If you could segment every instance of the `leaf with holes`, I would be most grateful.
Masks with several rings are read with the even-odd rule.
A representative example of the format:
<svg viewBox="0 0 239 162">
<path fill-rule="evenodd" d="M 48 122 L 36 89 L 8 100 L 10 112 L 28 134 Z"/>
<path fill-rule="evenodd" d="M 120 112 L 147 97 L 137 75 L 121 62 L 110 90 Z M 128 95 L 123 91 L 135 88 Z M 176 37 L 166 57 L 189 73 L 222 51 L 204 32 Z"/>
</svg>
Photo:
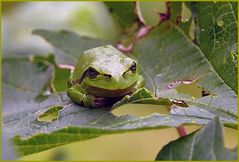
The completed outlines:
<svg viewBox="0 0 239 162">
<path fill-rule="evenodd" d="M 31 56 L 31 59 L 27 58 L 8 58 L 3 60 L 3 115 L 3 128 L 13 139 L 17 149 L 21 155 L 25 155 L 34 153 L 58 146 L 77 141 L 85 140 L 106 134 L 117 133 L 129 131 L 142 130 L 156 128 L 174 127 L 185 123 L 192 124 L 195 120 L 199 124 L 204 124 L 208 122 L 208 119 L 196 119 L 188 117 L 188 118 L 172 115 L 156 114 L 140 117 L 129 115 L 121 116 L 119 117 L 112 114 L 109 108 L 95 109 L 91 109 L 73 104 L 65 93 L 58 95 L 50 94 L 52 95 L 39 99 L 39 95 L 45 94 L 45 87 L 49 87 L 49 83 L 53 74 L 52 73 L 54 66 L 48 63 L 48 58 L 44 59 L 37 59 Z M 152 93 L 143 88 L 137 91 L 130 97 L 126 97 L 123 101 L 118 103 L 118 106 L 123 104 L 135 102 L 139 103 L 156 102 L 161 102 L 165 104 L 171 104 L 166 100 L 157 100 Z M 18 66 L 12 66 L 13 64 Z"/>
<path fill-rule="evenodd" d="M 48 99 L 44 98 L 39 99 L 39 94 L 45 94 L 44 88 L 49 86 L 49 82 L 53 74 L 52 73 L 54 67 L 47 60 L 47 59 L 31 57 L 31 59 L 27 58 L 8 58 L 3 60 L 3 84 L 3 128 L 13 139 L 17 149 L 20 154 L 23 155 L 31 154 L 71 142 L 84 140 L 107 134 L 144 129 L 161 128 L 172 126 L 177 126 L 184 123 L 191 123 L 195 120 L 191 118 L 186 118 L 156 114 L 143 117 L 138 117 L 130 115 L 117 117 L 111 113 L 109 108 L 95 109 L 90 109 L 73 104 L 65 94 L 48 96 Z M 133 102 L 134 100 L 143 102 L 143 100 L 146 96 L 145 104 L 150 98 L 150 102 L 156 100 L 151 93 L 144 89 L 141 89 L 129 98 L 124 100 L 124 104 L 128 102 Z M 196 119 L 197 123 L 205 124 L 209 121 L 206 119 Z"/>
<path fill-rule="evenodd" d="M 47 84 L 52 73 L 51 72 L 52 67 L 44 60 L 33 61 L 29 59 L 22 59 L 10 58 L 3 61 L 3 79 L 5 77 L 3 89 L 3 129 L 6 130 L 13 139 L 17 149 L 21 155 L 25 155 L 34 153 L 76 141 L 84 140 L 96 137 L 101 135 L 108 134 L 139 130 L 143 130 L 155 128 L 175 127 L 184 124 L 205 124 L 210 120 L 191 117 L 187 117 L 174 115 L 154 114 L 142 117 L 140 117 L 129 115 L 118 117 L 112 114 L 109 108 L 95 109 L 91 109 L 73 104 L 65 94 L 58 95 L 50 95 L 47 100 L 40 101 L 36 99 L 40 95 L 36 92 L 41 92 L 43 87 Z M 152 103 L 171 104 L 166 100 L 157 100 L 152 93 L 143 88 L 131 96 L 133 97 L 127 97 L 116 105 L 120 105 L 133 102 L 142 103 Z M 10 91 L 8 88 L 10 82 L 18 87 L 26 87 L 19 92 L 18 88 L 14 88 Z M 35 84 L 26 84 L 25 78 L 28 78 L 27 82 Z M 17 80 L 15 79 L 17 73 L 19 75 Z M 18 65 L 8 68 L 13 64 Z M 26 73 L 25 73 L 27 69 L 30 70 Z M 22 72 L 18 70 L 22 68 Z"/>
<path fill-rule="evenodd" d="M 218 115 L 228 126 L 237 127 L 237 95 L 233 89 L 220 77 L 212 64 L 198 46 L 191 42 L 187 35 L 176 25 L 169 20 L 162 23 L 151 31 L 148 35 L 137 42 L 133 52 L 140 62 L 142 64 L 144 75 L 147 81 L 147 85 L 151 90 L 155 92 L 157 97 L 182 100 L 188 105 L 188 108 L 182 108 L 176 105 L 172 107 L 171 114 L 182 116 L 189 116 L 199 118 L 211 119 Z M 199 86 L 208 91 L 211 95 L 196 99 L 191 96 L 180 98 L 177 93 L 164 93 L 169 89 L 176 87 L 179 84 L 188 84 L 197 81 Z"/>
</svg>

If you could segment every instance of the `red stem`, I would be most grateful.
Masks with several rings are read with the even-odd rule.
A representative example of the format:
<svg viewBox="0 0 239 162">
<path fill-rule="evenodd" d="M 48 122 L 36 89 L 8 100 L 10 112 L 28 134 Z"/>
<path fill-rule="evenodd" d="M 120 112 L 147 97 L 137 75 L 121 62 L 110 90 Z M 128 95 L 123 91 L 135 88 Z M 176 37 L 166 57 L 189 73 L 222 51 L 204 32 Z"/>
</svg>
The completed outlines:
<svg viewBox="0 0 239 162">
<path fill-rule="evenodd" d="M 178 132 L 180 136 L 180 137 L 188 135 L 187 134 L 186 129 L 182 126 L 178 126 L 180 127 L 177 127 Z"/>
</svg>

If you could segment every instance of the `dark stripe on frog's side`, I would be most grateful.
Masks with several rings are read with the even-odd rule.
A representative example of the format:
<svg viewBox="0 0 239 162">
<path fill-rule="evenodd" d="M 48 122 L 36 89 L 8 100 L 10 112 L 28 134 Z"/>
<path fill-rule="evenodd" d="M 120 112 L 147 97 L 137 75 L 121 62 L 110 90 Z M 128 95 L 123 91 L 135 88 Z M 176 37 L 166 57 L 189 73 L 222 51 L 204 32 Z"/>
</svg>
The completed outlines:
<svg viewBox="0 0 239 162">
<path fill-rule="evenodd" d="M 122 97 L 128 94 L 131 94 L 136 84 L 135 82 L 134 84 L 127 88 L 123 89 L 110 90 L 106 89 L 98 88 L 99 87 L 88 86 L 86 89 L 87 94 L 89 94 L 93 95 L 97 97 L 104 97 L 109 98 Z"/>
</svg>

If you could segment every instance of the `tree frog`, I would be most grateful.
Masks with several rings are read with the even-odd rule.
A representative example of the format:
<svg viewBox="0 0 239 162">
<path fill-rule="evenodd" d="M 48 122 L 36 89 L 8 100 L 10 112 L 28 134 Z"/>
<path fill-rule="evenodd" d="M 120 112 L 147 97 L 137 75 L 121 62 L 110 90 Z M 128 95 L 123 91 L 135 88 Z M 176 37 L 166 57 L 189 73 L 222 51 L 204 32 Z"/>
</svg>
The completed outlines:
<svg viewBox="0 0 239 162">
<path fill-rule="evenodd" d="M 82 105 L 88 107 L 100 107 L 107 106 L 111 105 L 125 96 L 130 94 L 139 88 L 143 87 L 145 82 L 143 77 L 140 75 L 140 71 L 136 60 L 128 57 L 110 45 L 106 45 L 98 47 L 85 51 L 81 54 L 73 72 L 72 72 L 68 81 L 68 86 L 67 95 L 74 103 Z"/>
</svg>

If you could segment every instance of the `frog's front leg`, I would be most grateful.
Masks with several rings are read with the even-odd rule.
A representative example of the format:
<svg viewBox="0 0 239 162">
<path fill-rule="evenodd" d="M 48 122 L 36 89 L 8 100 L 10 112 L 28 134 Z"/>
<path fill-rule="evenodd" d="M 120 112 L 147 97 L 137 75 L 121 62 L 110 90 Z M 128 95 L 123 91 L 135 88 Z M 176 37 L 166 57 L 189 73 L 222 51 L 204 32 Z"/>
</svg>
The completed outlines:
<svg viewBox="0 0 239 162">
<path fill-rule="evenodd" d="M 78 104 L 88 107 L 102 107 L 108 105 L 108 100 L 106 98 L 96 97 L 92 95 L 86 94 L 85 90 L 80 86 L 82 85 L 75 85 L 73 86 L 67 90 L 67 94 L 69 98 L 70 97 L 72 101 Z"/>
</svg>

